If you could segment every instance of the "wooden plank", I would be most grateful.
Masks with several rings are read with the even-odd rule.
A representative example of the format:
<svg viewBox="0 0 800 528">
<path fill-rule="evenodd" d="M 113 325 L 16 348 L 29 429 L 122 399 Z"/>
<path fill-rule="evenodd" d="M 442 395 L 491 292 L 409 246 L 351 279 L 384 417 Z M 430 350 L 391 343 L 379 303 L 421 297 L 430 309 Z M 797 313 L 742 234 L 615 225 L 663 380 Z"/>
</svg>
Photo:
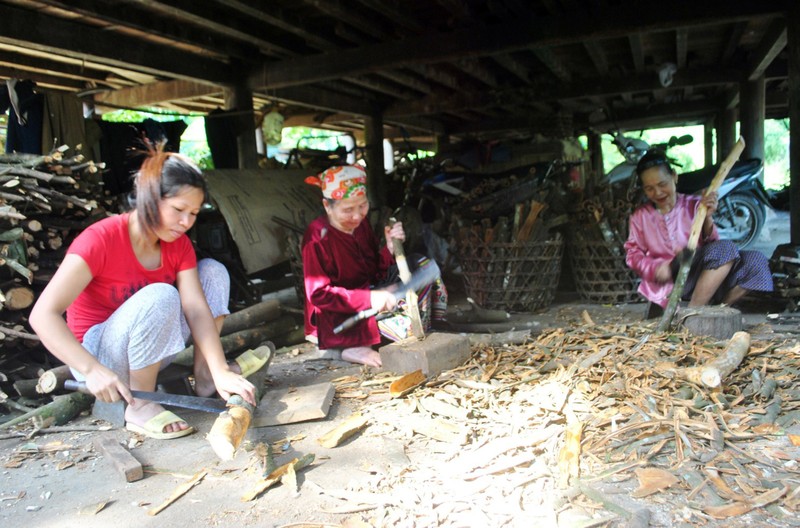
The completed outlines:
<svg viewBox="0 0 800 528">
<path fill-rule="evenodd" d="M 141 463 L 126 449 L 113 438 L 109 436 L 98 436 L 93 442 L 95 449 L 102 452 L 105 457 L 111 461 L 114 466 L 125 478 L 127 482 L 133 482 L 143 478 L 143 468 Z"/>
<path fill-rule="evenodd" d="M 259 404 L 258 409 L 251 423 L 251 427 L 262 427 L 294 423 L 325 418 L 327 415 L 336 390 L 331 382 L 325 382 L 307 386 L 267 391 Z"/>
</svg>

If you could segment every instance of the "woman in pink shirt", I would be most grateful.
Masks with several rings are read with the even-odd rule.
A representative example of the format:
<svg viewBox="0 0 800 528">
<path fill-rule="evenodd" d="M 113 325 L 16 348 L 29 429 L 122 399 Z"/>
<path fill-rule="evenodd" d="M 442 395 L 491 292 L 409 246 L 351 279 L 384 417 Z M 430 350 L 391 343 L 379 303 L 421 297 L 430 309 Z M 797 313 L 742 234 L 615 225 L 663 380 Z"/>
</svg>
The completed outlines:
<svg viewBox="0 0 800 528">
<path fill-rule="evenodd" d="M 635 210 L 630 219 L 629 236 L 625 244 L 627 265 L 641 277 L 639 292 L 653 303 L 665 308 L 674 283 L 673 271 L 677 269 L 672 260 L 686 247 L 698 205 L 703 202 L 708 213 L 705 219 L 694 260 L 682 296 L 692 307 L 713 303 L 733 304 L 750 291 L 772 291 L 773 285 L 767 259 L 762 253 L 755 251 L 740 251 L 732 241 L 721 240 L 712 219 L 712 215 L 717 207 L 717 193 L 711 193 L 704 197 L 677 193 L 676 186 L 678 176 L 662 151 L 650 150 L 639 162 L 637 170 L 644 193 L 649 202 Z"/>
</svg>

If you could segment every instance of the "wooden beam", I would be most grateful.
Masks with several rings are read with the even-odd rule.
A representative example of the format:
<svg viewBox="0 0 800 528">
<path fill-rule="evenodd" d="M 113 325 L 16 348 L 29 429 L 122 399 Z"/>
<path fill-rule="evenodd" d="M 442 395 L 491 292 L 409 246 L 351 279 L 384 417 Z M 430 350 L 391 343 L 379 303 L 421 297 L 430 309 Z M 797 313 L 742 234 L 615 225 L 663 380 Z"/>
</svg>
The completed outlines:
<svg viewBox="0 0 800 528">
<path fill-rule="evenodd" d="M 632 10 L 628 7 L 607 9 L 598 16 L 585 13 L 572 13 L 568 16 L 539 18 L 442 33 L 427 34 L 353 49 L 296 58 L 263 65 L 252 71 L 249 78 L 252 86 L 260 88 L 272 88 L 317 82 L 389 68 L 405 67 L 411 64 L 453 61 L 466 57 L 486 56 L 526 49 L 538 49 L 577 43 L 589 39 L 625 37 L 635 32 L 664 31 L 684 26 L 691 27 L 720 24 L 762 16 L 773 16 L 785 10 L 786 0 L 779 0 L 773 3 L 758 3 L 747 0 L 713 0 L 692 4 L 675 0 L 661 3 L 659 10 Z"/>
<path fill-rule="evenodd" d="M 0 66 L 0 79 L 8 79 L 13 78 L 30 80 L 41 86 L 66 91 L 79 91 L 86 88 L 86 83 L 73 79 L 15 68 L 4 67 Z"/>
<path fill-rule="evenodd" d="M 176 80 L 172 81 L 164 81 L 134 86 L 104 93 L 94 94 L 94 101 L 99 104 L 105 103 L 111 105 L 132 108 L 142 107 L 166 101 L 189 99 L 218 94 L 222 94 L 223 88 L 219 86 L 183 80 Z"/>
<path fill-rule="evenodd" d="M 746 21 L 733 23 L 730 30 L 724 47 L 720 55 L 720 61 L 722 64 L 726 64 L 730 61 L 738 47 L 747 25 Z"/>
<path fill-rule="evenodd" d="M 134 69 L 156 75 L 214 82 L 224 82 L 234 77 L 234 73 L 228 65 L 201 56 L 156 45 L 118 33 L 112 33 L 44 14 L 3 4 L 0 8 L 0 18 L 3 22 L 3 29 L 0 35 L 0 42 L 11 44 L 83 60 L 88 60 L 129 70 Z"/>
<path fill-rule="evenodd" d="M 789 11 L 787 22 L 788 31 L 787 38 L 789 69 L 789 110 L 790 132 L 789 137 L 790 175 L 789 193 L 790 211 L 790 242 L 795 246 L 800 246 L 800 5 L 795 2 Z"/>
<path fill-rule="evenodd" d="M 530 73 L 528 68 L 510 54 L 493 55 L 492 58 L 495 62 L 514 75 L 526 84 L 530 83 Z"/>
<path fill-rule="evenodd" d="M 754 81 L 762 76 L 778 54 L 785 48 L 787 41 L 787 31 L 785 19 L 776 19 L 768 28 L 758 47 L 749 61 L 747 67 L 747 80 Z"/>
<path fill-rule="evenodd" d="M 478 80 L 489 87 L 495 88 L 499 85 L 496 77 L 488 68 L 481 64 L 480 59 L 464 59 L 457 62 L 457 67 L 465 73 Z"/>
<path fill-rule="evenodd" d="M 676 30 L 676 64 L 679 70 L 686 67 L 688 50 L 688 28 L 682 27 Z"/>
<path fill-rule="evenodd" d="M 377 39 L 383 39 L 389 31 L 388 27 L 380 22 L 376 17 L 369 17 L 362 15 L 359 10 L 353 10 L 351 6 L 346 6 L 338 0 L 301 0 L 305 3 L 313 7 L 323 13 L 348 25 L 367 35 Z"/>
<path fill-rule="evenodd" d="M 562 82 L 569 82 L 571 79 L 571 75 L 560 59 L 558 59 L 550 48 L 539 48 L 532 50 L 535 56 Z"/>
<path fill-rule="evenodd" d="M 68 78 L 76 80 L 87 81 L 98 83 L 108 84 L 106 80 L 106 73 L 97 70 L 66 62 L 46 59 L 31 55 L 25 55 L 18 53 L 12 53 L 0 50 L 0 65 L 21 70 L 28 70 L 35 71 L 42 74 Z"/>
<path fill-rule="evenodd" d="M 90 20 L 100 28 L 116 31 L 123 29 L 130 36 L 155 36 L 165 39 L 163 43 L 191 52 L 200 54 L 221 61 L 230 56 L 246 59 L 251 59 L 259 50 L 254 46 L 222 37 L 206 30 L 202 30 L 191 24 L 176 25 L 173 21 L 154 16 L 150 12 L 133 5 L 125 5 L 124 17 L 120 17 L 120 7 L 111 3 L 94 0 L 39 0 L 39 2 L 63 11 L 80 15 L 83 20 Z"/>
<path fill-rule="evenodd" d="M 245 19 L 232 17 L 229 11 L 213 8 L 207 3 L 194 0 L 125 0 L 129 3 L 138 5 L 154 13 L 167 16 L 174 19 L 179 23 L 187 23 L 204 29 L 212 33 L 251 44 L 266 54 L 278 58 L 287 57 L 297 54 L 293 50 L 285 46 L 266 40 L 260 36 L 267 33 L 256 34 L 241 28 L 248 26 Z"/>
<path fill-rule="evenodd" d="M 628 36 L 629 43 L 631 51 L 635 72 L 642 72 L 644 69 L 644 61 L 643 42 L 641 34 L 637 33 Z"/>
<path fill-rule="evenodd" d="M 513 100 L 518 101 L 530 100 L 547 101 L 578 99 L 596 97 L 608 97 L 639 92 L 649 92 L 663 88 L 656 75 L 651 72 L 619 78 L 601 77 L 586 79 L 568 84 L 533 85 L 529 88 L 488 92 L 484 90 L 469 91 L 461 90 L 454 94 L 435 95 L 410 101 L 392 103 L 387 107 L 386 116 L 432 114 L 462 108 L 490 106 L 493 101 Z M 705 69 L 678 71 L 673 78 L 672 89 L 721 85 L 739 83 L 740 73 L 732 69 Z"/>
<path fill-rule="evenodd" d="M 591 59 L 598 73 L 602 75 L 607 75 L 609 70 L 608 61 L 606 55 L 598 41 L 592 40 L 584 42 L 584 47 Z"/>
</svg>

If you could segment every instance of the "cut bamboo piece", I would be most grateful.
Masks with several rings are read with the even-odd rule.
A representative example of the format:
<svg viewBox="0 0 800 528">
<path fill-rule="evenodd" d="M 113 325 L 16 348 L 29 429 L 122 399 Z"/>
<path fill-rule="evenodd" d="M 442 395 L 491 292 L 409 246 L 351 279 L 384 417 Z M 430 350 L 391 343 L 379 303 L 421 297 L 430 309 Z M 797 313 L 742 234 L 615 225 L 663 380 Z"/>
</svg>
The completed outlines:
<svg viewBox="0 0 800 528">
<path fill-rule="evenodd" d="M 579 462 L 580 459 L 582 435 L 584 424 L 574 416 L 569 416 L 567 420 L 567 424 L 565 432 L 564 443 L 559 454 L 558 466 L 559 472 L 559 488 L 566 489 L 569 485 L 571 479 L 578 479 L 580 475 L 579 471 L 580 467 Z"/>
<path fill-rule="evenodd" d="M 392 398 L 396 398 L 404 396 L 422 384 L 427 379 L 420 368 L 417 370 L 405 375 L 391 383 L 389 390 Z"/>
<path fill-rule="evenodd" d="M 425 336 L 424 328 L 422 325 L 419 309 L 417 292 L 410 290 L 406 294 L 406 305 L 405 309 L 411 320 L 411 333 L 418 339 L 422 340 Z M 392 246 L 401 281 L 406 285 L 410 279 L 412 275 L 408 265 L 403 246 L 401 240 L 395 239 L 392 242 Z M 396 221 L 393 217 L 388 221 L 393 225 Z"/>
<path fill-rule="evenodd" d="M 329 448 L 334 448 L 363 429 L 368 425 L 368 419 L 359 413 L 355 413 L 350 416 L 343 422 L 317 440 L 322 447 Z"/>
<path fill-rule="evenodd" d="M 706 365 L 675 370 L 676 376 L 686 380 L 713 388 L 719 387 L 724 379 L 729 375 L 740 365 L 750 348 L 750 334 L 743 331 L 735 333 L 722 353 Z"/>
<path fill-rule="evenodd" d="M 234 395 L 227 402 L 228 408 L 217 417 L 207 437 L 208 441 L 217 455 L 223 460 L 232 460 L 238 448 L 243 440 L 250 425 L 256 407 L 251 405 L 238 395 Z M 267 369 L 275 350 L 271 342 L 254 350 L 253 353 L 262 358 L 267 354 L 271 357 L 264 366 L 247 378 L 256 387 L 256 402 L 260 401 L 263 394 L 264 378 L 266 377 Z"/>
<path fill-rule="evenodd" d="M 160 505 L 148 511 L 148 515 L 155 516 L 177 500 L 202 481 L 202 480 L 207 474 L 207 470 L 204 469 L 197 473 L 188 481 L 178 486 L 173 492 L 171 496 Z"/>
<path fill-rule="evenodd" d="M 60 365 L 44 372 L 39 378 L 36 387 L 36 392 L 40 394 L 48 394 L 64 388 L 64 381 L 74 379 L 74 378 L 70 369 L 67 365 Z"/>
<path fill-rule="evenodd" d="M 253 500 L 265 491 L 274 485 L 290 472 L 290 468 L 295 472 L 312 464 L 315 458 L 315 454 L 308 454 L 300 458 L 296 458 L 272 471 L 268 476 L 256 483 L 255 486 L 241 497 L 241 502 L 248 502 Z"/>
</svg>

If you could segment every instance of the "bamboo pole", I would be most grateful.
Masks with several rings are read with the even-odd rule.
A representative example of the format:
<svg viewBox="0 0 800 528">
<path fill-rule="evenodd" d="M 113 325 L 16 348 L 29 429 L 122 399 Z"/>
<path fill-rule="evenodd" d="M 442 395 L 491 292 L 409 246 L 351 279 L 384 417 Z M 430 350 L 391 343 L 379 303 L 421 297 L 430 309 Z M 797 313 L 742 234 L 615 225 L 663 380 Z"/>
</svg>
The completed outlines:
<svg viewBox="0 0 800 528">
<path fill-rule="evenodd" d="M 716 388 L 720 386 L 723 379 L 729 375 L 740 365 L 750 348 L 750 334 L 743 331 L 735 333 L 722 353 L 707 364 L 702 366 L 679 369 L 675 371 L 677 377 L 711 388 Z"/>
<path fill-rule="evenodd" d="M 659 332 L 667 331 L 670 326 L 682 294 L 686 282 L 707 214 L 707 207 L 701 203 L 698 207 L 692 226 L 686 248 L 689 253 L 682 256 L 679 270 L 666 308 L 657 328 Z M 745 146 L 744 140 L 741 136 L 730 152 L 720 165 L 714 178 L 705 191 L 704 196 L 717 191 L 735 163 L 739 158 Z"/>
</svg>

